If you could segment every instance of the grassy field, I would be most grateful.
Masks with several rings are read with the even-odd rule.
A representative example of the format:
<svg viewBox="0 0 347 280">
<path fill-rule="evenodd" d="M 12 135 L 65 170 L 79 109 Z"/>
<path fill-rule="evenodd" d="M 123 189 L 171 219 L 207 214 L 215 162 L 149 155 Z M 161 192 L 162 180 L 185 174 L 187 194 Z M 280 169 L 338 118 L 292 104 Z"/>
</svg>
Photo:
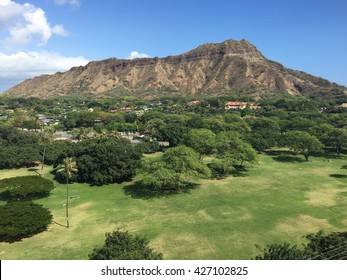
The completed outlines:
<svg viewBox="0 0 347 280">
<path fill-rule="evenodd" d="M 70 200 L 70 229 L 58 224 L 65 224 L 65 185 L 56 184 L 51 196 L 37 201 L 52 211 L 54 220 L 47 231 L 14 244 L 0 243 L 0 259 L 87 259 L 89 254 L 96 245 L 101 245 L 104 240 L 104 233 L 119 229 L 146 235 L 151 241 L 150 245 L 162 253 L 166 259 L 249 259 L 259 253 L 254 244 L 262 246 L 276 242 L 285 242 L 302 243 L 301 236 L 321 229 L 326 232 L 347 230 L 347 170 L 339 169 L 347 160 L 316 157 L 310 158 L 310 162 L 302 162 L 300 157 L 274 153 L 270 155 L 260 155 L 259 165 L 241 173 L 235 177 L 231 176 L 222 180 L 201 180 L 199 187 L 188 192 L 164 197 L 143 197 L 133 191 L 134 187 L 131 182 L 98 187 L 91 187 L 85 184 L 70 184 L 70 195 L 78 195 L 78 198 Z M 31 172 L 22 169 L 15 171 L 0 170 L 0 178 L 26 174 Z M 45 177 L 52 178 L 49 167 L 45 167 Z"/>
</svg>

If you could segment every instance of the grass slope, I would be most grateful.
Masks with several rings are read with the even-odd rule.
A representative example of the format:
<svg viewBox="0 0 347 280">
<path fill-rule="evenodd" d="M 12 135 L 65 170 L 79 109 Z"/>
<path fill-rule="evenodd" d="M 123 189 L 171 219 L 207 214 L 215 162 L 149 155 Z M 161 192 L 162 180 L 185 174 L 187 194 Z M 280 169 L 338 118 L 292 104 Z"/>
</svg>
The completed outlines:
<svg viewBox="0 0 347 280">
<path fill-rule="evenodd" d="M 151 241 L 151 246 L 163 253 L 165 259 L 250 259 L 259 252 L 253 244 L 265 245 L 276 242 L 302 243 L 301 235 L 322 229 L 327 232 L 347 230 L 347 199 L 346 170 L 339 169 L 347 161 L 339 159 L 328 160 L 324 158 L 312 157 L 310 162 L 301 162 L 300 158 L 286 155 L 260 155 L 259 165 L 244 172 L 237 177 L 231 177 L 221 180 L 203 180 L 198 188 L 186 193 L 163 197 L 157 197 L 148 199 L 134 198 L 128 194 L 132 187 L 131 182 L 100 187 L 91 187 L 85 184 L 70 184 L 70 194 L 80 196 L 70 200 L 70 229 L 59 225 L 65 223 L 65 185 L 56 184 L 51 196 L 37 201 L 52 211 L 55 221 L 46 232 L 14 244 L 0 243 L 0 259 L 87 259 L 94 246 L 103 244 L 104 233 L 119 229 L 146 235 Z M 10 176 L 12 171 L 0 171 L 0 178 Z M 52 178 L 46 167 L 45 177 Z M 17 175 L 27 173 L 23 169 Z"/>
</svg>

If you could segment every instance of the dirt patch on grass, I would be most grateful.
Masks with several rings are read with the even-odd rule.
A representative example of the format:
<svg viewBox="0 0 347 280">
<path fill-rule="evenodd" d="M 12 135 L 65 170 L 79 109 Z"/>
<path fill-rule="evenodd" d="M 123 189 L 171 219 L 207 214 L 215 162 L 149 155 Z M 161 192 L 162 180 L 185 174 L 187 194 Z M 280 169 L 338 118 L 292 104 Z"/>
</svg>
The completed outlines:
<svg viewBox="0 0 347 280">
<path fill-rule="evenodd" d="M 94 205 L 96 203 L 92 202 L 84 202 L 86 203 L 82 203 L 74 207 L 77 209 L 81 210 L 86 209 Z"/>
<path fill-rule="evenodd" d="M 288 233 L 299 233 L 303 234 L 316 232 L 319 230 L 329 230 L 333 229 L 333 226 L 329 223 L 327 219 L 318 219 L 308 215 L 301 215 L 299 216 L 300 217 L 287 219 L 286 221 L 281 223 L 277 225 L 275 229 L 276 231 L 280 231 Z"/>
<path fill-rule="evenodd" d="M 211 221 L 215 219 L 205 211 L 207 210 L 202 209 L 204 210 L 199 210 L 197 213 L 197 218 L 200 220 L 202 220 Z"/>
<path fill-rule="evenodd" d="M 174 259 L 178 256 L 185 256 L 184 259 L 203 259 L 214 251 L 215 251 L 215 248 L 207 238 L 200 237 L 194 234 L 184 234 L 173 236 L 170 234 L 161 234 L 150 242 L 151 247 L 158 251 L 163 253 L 165 259 Z"/>
<path fill-rule="evenodd" d="M 309 205 L 310 204 L 316 206 L 332 206 L 336 205 L 336 201 L 335 200 L 337 195 L 343 191 L 343 190 L 336 188 L 321 188 L 309 192 L 307 195 Z"/>
<path fill-rule="evenodd" d="M 245 210 L 243 211 L 232 211 L 226 212 L 228 211 L 221 212 L 221 215 L 226 218 L 228 219 L 232 219 L 234 222 L 238 221 L 249 220 L 253 218 L 252 214 L 249 211 Z"/>
</svg>

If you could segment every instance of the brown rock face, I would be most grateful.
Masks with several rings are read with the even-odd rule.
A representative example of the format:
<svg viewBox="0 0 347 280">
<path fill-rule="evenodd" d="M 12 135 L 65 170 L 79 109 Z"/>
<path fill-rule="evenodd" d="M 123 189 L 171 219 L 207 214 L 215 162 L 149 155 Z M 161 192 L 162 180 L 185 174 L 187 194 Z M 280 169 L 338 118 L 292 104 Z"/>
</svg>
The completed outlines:
<svg viewBox="0 0 347 280">
<path fill-rule="evenodd" d="M 308 94 L 318 92 L 329 92 L 337 88 L 341 89 L 346 92 L 345 88 L 305 73 L 288 69 L 278 63 L 266 59 L 255 46 L 245 40 L 236 41 L 229 40 L 218 44 L 205 44 L 184 54 L 162 58 L 147 58 L 128 60 L 112 58 L 101 61 L 91 62 L 83 67 L 75 67 L 64 73 L 58 73 L 51 75 L 43 75 L 23 82 L 5 92 L 5 94 L 15 97 L 34 97 L 45 98 L 73 94 L 82 94 L 86 93 L 101 94 L 114 91 L 118 88 L 122 88 L 136 95 L 151 96 L 158 94 L 177 92 L 181 94 L 202 93 L 217 95 L 222 95 L 234 89 L 242 89 L 259 98 L 266 93 L 287 92 L 294 95 L 299 94 Z"/>
</svg>

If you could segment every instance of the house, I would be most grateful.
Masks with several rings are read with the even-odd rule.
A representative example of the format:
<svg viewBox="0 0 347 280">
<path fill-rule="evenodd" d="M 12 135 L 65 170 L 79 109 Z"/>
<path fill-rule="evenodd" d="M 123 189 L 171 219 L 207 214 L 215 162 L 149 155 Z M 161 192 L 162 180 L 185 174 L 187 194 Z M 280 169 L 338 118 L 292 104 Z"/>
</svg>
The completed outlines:
<svg viewBox="0 0 347 280">
<path fill-rule="evenodd" d="M 262 107 L 253 103 L 242 102 L 234 101 L 227 101 L 229 102 L 225 102 L 225 110 L 244 110 L 247 106 L 248 105 L 250 109 L 254 110 L 255 109 L 259 109 Z"/>
<path fill-rule="evenodd" d="M 189 102 L 188 105 L 191 106 L 195 106 L 200 104 L 202 102 L 199 100 L 193 100 Z"/>
<path fill-rule="evenodd" d="M 227 101 L 229 102 L 225 102 L 225 110 L 242 110 L 246 108 L 247 104 L 247 102 Z"/>
<path fill-rule="evenodd" d="M 73 139 L 73 135 L 66 131 L 56 131 L 53 135 L 53 139 L 56 140 L 71 140 Z"/>
</svg>

